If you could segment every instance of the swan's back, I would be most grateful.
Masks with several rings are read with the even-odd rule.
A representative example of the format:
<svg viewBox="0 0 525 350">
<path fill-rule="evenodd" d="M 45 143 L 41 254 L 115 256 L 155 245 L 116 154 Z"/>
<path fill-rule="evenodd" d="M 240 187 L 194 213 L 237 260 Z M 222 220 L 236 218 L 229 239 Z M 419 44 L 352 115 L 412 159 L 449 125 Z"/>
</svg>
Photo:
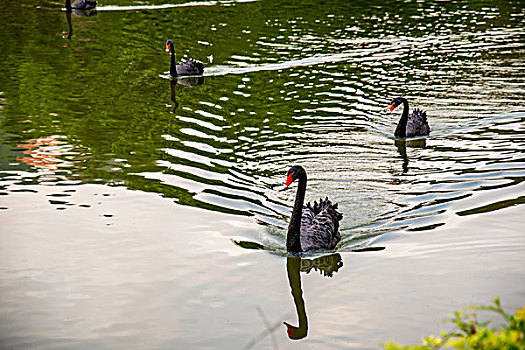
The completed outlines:
<svg viewBox="0 0 525 350">
<path fill-rule="evenodd" d="M 176 66 L 176 69 L 177 75 L 181 76 L 185 76 L 202 75 L 203 73 L 204 66 L 202 62 L 196 60 L 190 59 L 190 60 L 182 62 Z"/>
<path fill-rule="evenodd" d="M 416 108 L 413 112 L 409 117 L 407 121 L 406 130 L 406 137 L 417 136 L 428 135 L 430 131 L 430 128 L 427 121 L 427 117 L 426 112 Z"/>
<path fill-rule="evenodd" d="M 319 203 L 315 202 L 313 206 L 309 203 L 303 207 L 301 222 L 301 228 L 300 235 L 301 247 L 303 251 L 314 250 L 334 249 L 336 245 L 340 240 L 339 226 L 339 222 L 342 218 L 342 214 L 337 211 L 338 204 L 333 204 L 326 197 L 325 201 L 321 199 Z"/>
<path fill-rule="evenodd" d="M 97 4 L 96 1 L 92 0 L 76 0 L 71 7 L 74 9 L 82 9 L 86 10 L 93 9 L 95 8 Z"/>
</svg>

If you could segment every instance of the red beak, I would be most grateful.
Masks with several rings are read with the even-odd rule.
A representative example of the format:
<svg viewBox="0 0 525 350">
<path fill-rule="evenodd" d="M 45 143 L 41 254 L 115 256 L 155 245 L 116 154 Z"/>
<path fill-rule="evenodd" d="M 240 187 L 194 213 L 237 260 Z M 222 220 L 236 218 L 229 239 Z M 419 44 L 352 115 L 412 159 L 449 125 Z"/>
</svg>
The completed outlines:
<svg viewBox="0 0 525 350">
<path fill-rule="evenodd" d="M 288 323 L 284 322 L 284 323 L 287 328 L 287 333 L 290 338 L 294 337 L 293 336 L 293 326 L 289 325 Z"/>
<path fill-rule="evenodd" d="M 169 52 L 170 50 L 170 44 L 167 44 L 166 47 L 166 52 Z"/>
<path fill-rule="evenodd" d="M 395 107 L 393 103 L 390 108 L 390 112 L 392 112 L 393 111 Z"/>
<path fill-rule="evenodd" d="M 287 189 L 289 185 L 293 182 L 293 173 L 290 173 L 287 177 L 287 179 L 285 185 L 283 189 Z"/>
</svg>

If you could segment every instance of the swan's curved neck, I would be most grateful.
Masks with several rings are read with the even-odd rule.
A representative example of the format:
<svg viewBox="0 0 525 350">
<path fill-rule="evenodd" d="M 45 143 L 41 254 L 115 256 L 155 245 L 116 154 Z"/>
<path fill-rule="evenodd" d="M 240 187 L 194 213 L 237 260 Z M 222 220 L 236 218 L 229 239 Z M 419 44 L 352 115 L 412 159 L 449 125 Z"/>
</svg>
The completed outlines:
<svg viewBox="0 0 525 350">
<path fill-rule="evenodd" d="M 172 42 L 171 41 L 170 48 L 170 75 L 175 77 L 178 76 L 176 69 L 176 65 L 175 56 L 174 46 Z"/>
<path fill-rule="evenodd" d="M 291 219 L 288 230 L 287 239 L 287 251 L 292 252 L 301 252 L 302 250 L 300 241 L 300 237 L 301 219 L 305 195 L 307 183 L 307 178 L 305 174 L 298 179 L 298 187 L 295 201 Z"/>
<path fill-rule="evenodd" d="M 398 124 L 396 130 L 394 134 L 397 137 L 406 137 L 406 128 L 408 119 L 409 109 L 408 102 L 407 100 L 403 98 L 402 100 L 403 104 L 403 112 Z"/>
</svg>

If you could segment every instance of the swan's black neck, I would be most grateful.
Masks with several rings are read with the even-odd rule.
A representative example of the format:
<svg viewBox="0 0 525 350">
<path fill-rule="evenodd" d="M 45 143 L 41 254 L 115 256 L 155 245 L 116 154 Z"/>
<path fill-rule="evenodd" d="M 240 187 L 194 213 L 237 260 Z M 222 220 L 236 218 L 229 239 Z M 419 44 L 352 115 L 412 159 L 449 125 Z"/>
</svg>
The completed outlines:
<svg viewBox="0 0 525 350">
<path fill-rule="evenodd" d="M 71 11 L 72 10 L 70 0 L 65 0 L 65 7 L 67 11 Z"/>
<path fill-rule="evenodd" d="M 302 174 L 298 180 L 298 187 L 295 201 L 291 219 L 288 230 L 287 239 L 287 251 L 292 252 L 301 252 L 302 250 L 300 240 L 301 219 L 306 189 L 307 183 L 307 179 L 306 174 Z"/>
<path fill-rule="evenodd" d="M 403 103 L 403 112 L 396 129 L 394 133 L 395 137 L 406 137 L 406 129 L 408 118 L 409 110 L 408 101 L 404 98 L 400 98 Z"/>
<path fill-rule="evenodd" d="M 173 42 L 170 41 L 170 75 L 174 77 L 177 77 L 178 75 L 176 69 L 175 54 Z"/>
</svg>

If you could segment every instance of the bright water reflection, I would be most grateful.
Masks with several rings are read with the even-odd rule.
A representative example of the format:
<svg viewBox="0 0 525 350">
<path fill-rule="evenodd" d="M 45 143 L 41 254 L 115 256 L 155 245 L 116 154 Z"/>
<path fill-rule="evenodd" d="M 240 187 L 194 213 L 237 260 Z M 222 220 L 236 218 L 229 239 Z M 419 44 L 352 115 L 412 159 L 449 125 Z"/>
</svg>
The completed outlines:
<svg viewBox="0 0 525 350">
<path fill-rule="evenodd" d="M 100 184 L 157 194 L 185 207 L 202 209 L 196 217 L 210 218 L 221 212 L 256 220 L 250 230 L 228 231 L 227 237 L 264 244 L 267 249 L 283 253 L 286 227 L 294 193 L 279 191 L 287 169 L 296 162 L 304 166 L 309 176 L 307 200 L 327 196 L 338 202 L 343 215 L 341 253 L 390 241 L 392 232 L 420 234 L 413 240 L 424 239 L 424 234 L 453 228 L 459 218 L 473 218 L 523 204 L 525 169 L 524 12 L 520 1 L 384 2 L 379 5 L 364 1 L 290 4 L 276 1 L 220 1 L 165 4 L 159 1 L 105 3 L 90 17 L 61 12 L 62 4 L 50 2 L 36 6 L 30 1 L 0 3 L 2 31 L 0 70 L 0 195 L 8 200 L 0 208 L 9 213 L 14 195 L 27 192 L 41 194 L 57 212 L 94 208 L 96 201 L 74 196 L 84 184 Z M 407 96 L 412 106 L 426 109 L 432 132 L 427 138 L 396 140 L 392 137 L 399 114 L 387 114 L 392 97 Z M 169 57 L 163 50 L 167 38 L 174 40 L 178 59 L 196 58 L 205 62 L 205 76 L 199 79 L 167 80 Z M 468 244 L 460 240 L 436 248 L 444 254 L 453 244 Z M 509 239 L 510 252 L 519 250 L 520 244 Z M 40 186 L 57 187 L 53 193 L 46 193 Z"/>
</svg>

